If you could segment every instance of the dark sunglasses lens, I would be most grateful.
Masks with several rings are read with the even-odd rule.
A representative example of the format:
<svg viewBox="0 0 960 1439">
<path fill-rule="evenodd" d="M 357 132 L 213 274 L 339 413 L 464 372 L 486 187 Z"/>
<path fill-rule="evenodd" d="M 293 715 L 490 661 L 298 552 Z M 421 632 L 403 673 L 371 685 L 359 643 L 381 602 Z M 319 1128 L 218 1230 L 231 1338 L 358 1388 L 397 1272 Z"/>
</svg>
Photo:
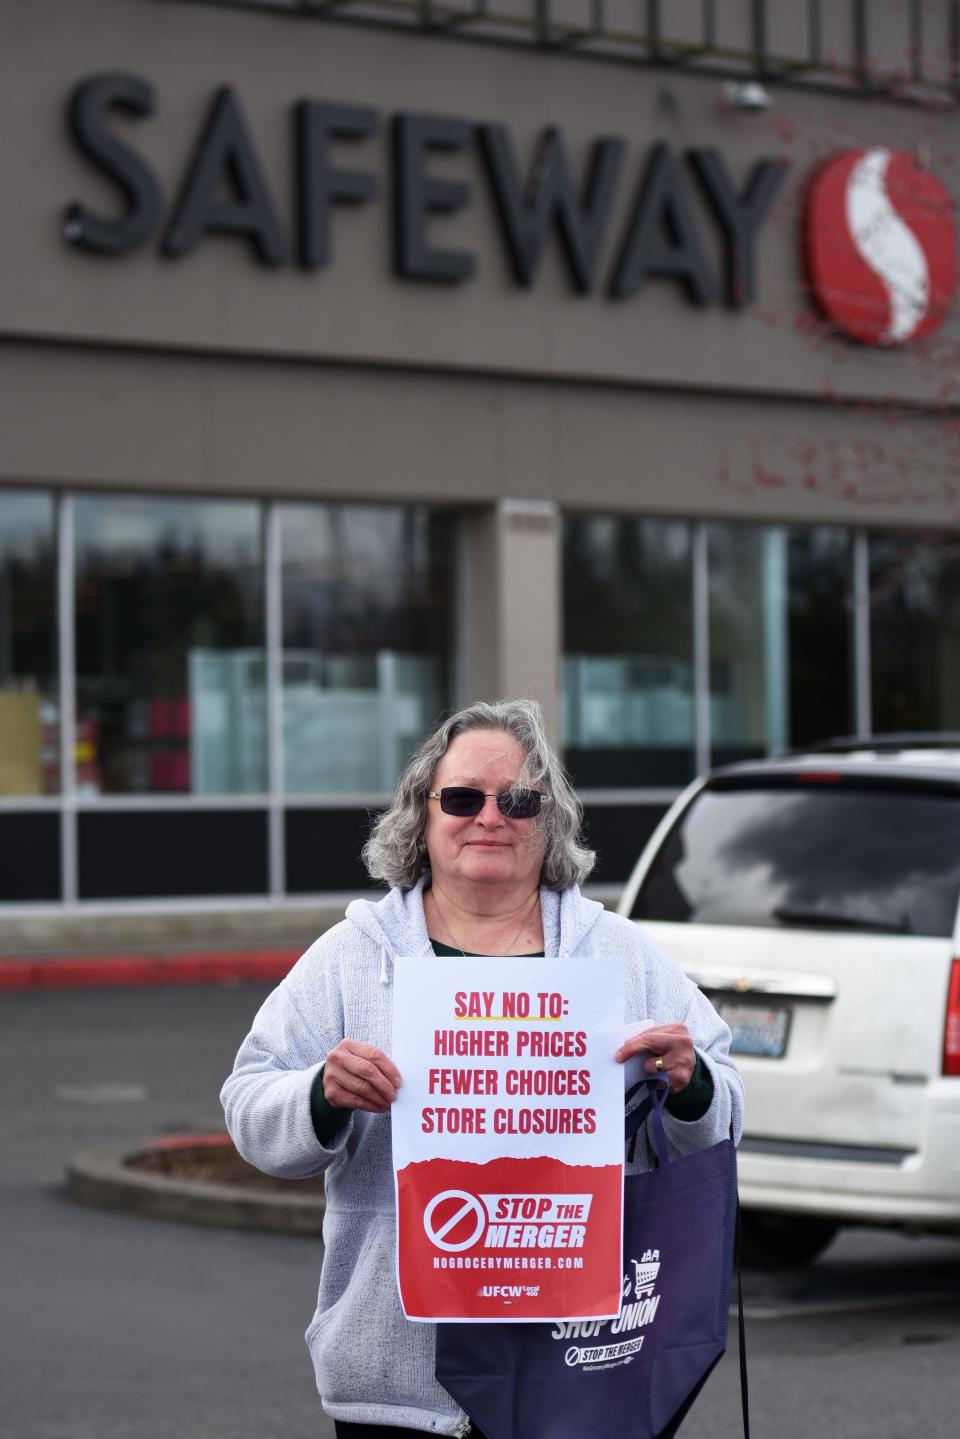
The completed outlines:
<svg viewBox="0 0 960 1439">
<path fill-rule="evenodd" d="M 444 813 L 458 817 L 466 817 L 478 814 L 484 806 L 484 796 L 482 790 L 466 787 L 443 787 L 440 792 L 440 807 Z"/>
<path fill-rule="evenodd" d="M 511 790 L 498 796 L 498 805 L 502 814 L 506 817 L 516 819 L 527 819 L 535 817 L 539 813 L 541 806 L 541 794 L 533 790 Z"/>
</svg>

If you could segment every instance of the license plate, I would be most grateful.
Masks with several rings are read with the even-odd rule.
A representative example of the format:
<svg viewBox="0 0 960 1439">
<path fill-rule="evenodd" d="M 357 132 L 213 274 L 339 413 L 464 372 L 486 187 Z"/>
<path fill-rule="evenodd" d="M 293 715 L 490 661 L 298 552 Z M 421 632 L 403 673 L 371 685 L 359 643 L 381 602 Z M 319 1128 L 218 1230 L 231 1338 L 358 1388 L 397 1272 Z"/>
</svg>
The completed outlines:
<svg viewBox="0 0 960 1439">
<path fill-rule="evenodd" d="M 768 1008 L 747 1004 L 720 1002 L 715 1006 L 732 1031 L 731 1053 L 737 1054 L 778 1058 L 785 1054 L 791 1012 L 787 1007 Z"/>
</svg>

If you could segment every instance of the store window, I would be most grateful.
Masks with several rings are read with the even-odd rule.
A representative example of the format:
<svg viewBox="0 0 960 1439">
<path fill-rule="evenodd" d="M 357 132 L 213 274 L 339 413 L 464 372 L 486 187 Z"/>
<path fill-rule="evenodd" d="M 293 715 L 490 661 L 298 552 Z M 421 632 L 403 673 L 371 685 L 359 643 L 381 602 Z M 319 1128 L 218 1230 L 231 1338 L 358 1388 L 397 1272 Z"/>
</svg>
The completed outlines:
<svg viewBox="0 0 960 1439">
<path fill-rule="evenodd" d="M 776 753 L 849 731 L 852 724 L 851 538 L 846 530 L 829 527 L 792 528 L 710 524 L 708 530 L 711 761 L 718 764 Z"/>
<path fill-rule="evenodd" d="M 265 669 L 261 521 L 257 504 L 179 499 L 84 496 L 76 501 L 77 786 L 79 794 L 177 794 L 210 795 L 262 793 L 266 786 Z"/>
<path fill-rule="evenodd" d="M 284 786 L 287 793 L 325 795 L 390 791 L 413 748 L 451 703 L 450 661 L 454 604 L 455 519 L 452 515 L 421 506 L 351 505 L 283 505 L 281 512 L 283 645 L 283 724 Z"/>
<path fill-rule="evenodd" d="M 567 762 L 579 786 L 602 788 L 682 786 L 694 772 L 694 703 L 691 527 L 679 521 L 592 516 L 568 518 L 565 528 L 564 579 L 564 727 Z M 706 526 L 711 762 L 717 764 L 774 753 L 852 728 L 852 545 L 849 532 L 837 527 L 775 527 L 711 523 Z"/>
<path fill-rule="evenodd" d="M 960 730 L 960 535 L 873 534 L 869 539 L 870 600 L 873 731 Z"/>
<path fill-rule="evenodd" d="M 0 796 L 37 796 L 56 793 L 59 788 L 59 729 L 56 626 L 57 613 L 54 502 L 48 493 L 14 490 L 0 491 Z"/>
<path fill-rule="evenodd" d="M 782 751 L 787 747 L 788 709 L 787 544 L 784 529 L 734 525 L 708 525 L 710 704 L 711 759 L 716 764 Z"/>
<path fill-rule="evenodd" d="M 563 688 L 565 761 L 580 787 L 675 787 L 689 781 L 694 771 L 692 628 L 692 570 L 690 526 L 683 522 L 603 516 L 567 517 L 564 530 L 563 622 L 564 626 Z"/>
<path fill-rule="evenodd" d="M 851 532 L 839 527 L 792 527 L 788 532 L 789 745 L 794 748 L 836 736 L 851 734 L 855 728 L 853 689 L 853 549 Z"/>
</svg>

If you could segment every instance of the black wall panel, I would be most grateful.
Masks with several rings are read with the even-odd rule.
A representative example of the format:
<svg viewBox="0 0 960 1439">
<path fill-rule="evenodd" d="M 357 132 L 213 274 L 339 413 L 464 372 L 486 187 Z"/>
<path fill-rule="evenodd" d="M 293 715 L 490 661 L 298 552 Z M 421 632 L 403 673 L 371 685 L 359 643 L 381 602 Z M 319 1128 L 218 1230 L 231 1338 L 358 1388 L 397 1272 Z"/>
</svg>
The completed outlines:
<svg viewBox="0 0 960 1439">
<path fill-rule="evenodd" d="M 61 893 L 60 840 L 60 816 L 54 813 L 14 814 L 0 814 L 0 902 L 15 903 L 33 903 L 59 900 Z"/>
<path fill-rule="evenodd" d="M 286 812 L 286 871 L 288 892 L 297 894 L 330 891 L 354 891 L 371 889 L 372 885 L 360 857 L 362 848 L 369 834 L 373 817 L 366 809 L 324 809 L 293 809 Z"/>
<path fill-rule="evenodd" d="M 262 895 L 268 891 L 267 816 L 263 810 L 192 811 L 188 812 L 84 812 L 79 815 L 78 859 L 80 899 L 187 898 L 224 895 Z"/>
<path fill-rule="evenodd" d="M 630 874 L 643 846 L 666 811 L 668 805 L 585 805 L 585 832 L 587 843 L 598 852 L 597 866 L 590 878 L 590 882 L 600 884 L 625 883 Z"/>
</svg>

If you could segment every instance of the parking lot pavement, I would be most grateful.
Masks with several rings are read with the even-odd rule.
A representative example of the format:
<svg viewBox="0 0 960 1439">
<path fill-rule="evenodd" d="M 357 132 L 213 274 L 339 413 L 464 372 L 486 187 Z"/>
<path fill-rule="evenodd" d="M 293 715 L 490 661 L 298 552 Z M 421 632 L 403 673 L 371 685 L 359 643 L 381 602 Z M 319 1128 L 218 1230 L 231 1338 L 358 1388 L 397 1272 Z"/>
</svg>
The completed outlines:
<svg viewBox="0 0 960 1439">
<path fill-rule="evenodd" d="M 960 1314 L 955 1303 L 951 1313 L 945 1306 L 925 1307 L 787 1318 L 774 1323 L 748 1323 L 748 1361 L 752 1434 L 767 1439 L 900 1439 L 918 1433 L 929 1439 L 950 1439 L 957 1433 L 958 1371 L 960 1364 Z M 736 1342 L 731 1331 L 730 1347 L 682 1428 L 682 1439 L 735 1439 L 742 1434 Z"/>
<path fill-rule="evenodd" d="M 54 1190 L 32 1192 L 3 1193 L 4 1232 L 18 1234 L 18 1243 L 6 1257 L 2 1307 L 4 1342 L 3 1418 L 0 1428 L 7 1439 L 228 1439 L 331 1439 L 333 1428 L 320 1410 L 303 1341 L 319 1259 L 318 1244 L 291 1238 L 167 1225 L 74 1205 Z"/>
<path fill-rule="evenodd" d="M 748 1271 L 745 1277 L 745 1313 L 751 1321 L 760 1321 L 852 1315 L 890 1310 L 902 1312 L 943 1307 L 948 1314 L 952 1307 L 955 1320 L 960 1318 L 960 1236 L 956 1239 L 851 1229 L 843 1232 L 815 1266 L 793 1271 L 768 1272 Z"/>
<path fill-rule="evenodd" d="M 219 1087 L 265 987 L 16 992 L 0 999 L 0 1092 L 3 1096 L 4 1161 L 0 1182 L 0 1226 L 17 1243 L 4 1245 L 0 1324 L 4 1335 L 2 1439 L 332 1439 L 332 1424 L 322 1415 L 302 1337 L 314 1303 L 321 1248 L 314 1239 L 168 1224 L 77 1206 L 62 1194 L 63 1161 L 78 1150 L 160 1134 L 220 1127 Z M 952 1439 L 956 1426 L 960 1339 L 960 1243 L 853 1232 L 843 1235 L 816 1266 L 793 1275 L 746 1273 L 746 1297 L 754 1433 L 783 1439 L 897 1439 L 916 1431 L 932 1439 Z M 731 1332 L 731 1348 L 683 1428 L 684 1439 L 715 1439 L 740 1433 L 736 1343 Z"/>
<path fill-rule="evenodd" d="M 17 1243 L 5 1245 L 0 1323 L 4 1337 L 1 1431 L 5 1439 L 305 1439 L 332 1439 L 333 1427 L 320 1408 L 302 1335 L 314 1304 L 321 1253 L 317 1240 L 159 1223 L 73 1204 L 60 1190 L 64 1160 L 76 1151 L 155 1134 L 223 1127 L 217 1091 L 265 989 L 244 987 L 13 993 L 0 999 L 0 1092 L 3 1096 L 4 1160 L 0 1191 L 0 1225 Z"/>
</svg>

